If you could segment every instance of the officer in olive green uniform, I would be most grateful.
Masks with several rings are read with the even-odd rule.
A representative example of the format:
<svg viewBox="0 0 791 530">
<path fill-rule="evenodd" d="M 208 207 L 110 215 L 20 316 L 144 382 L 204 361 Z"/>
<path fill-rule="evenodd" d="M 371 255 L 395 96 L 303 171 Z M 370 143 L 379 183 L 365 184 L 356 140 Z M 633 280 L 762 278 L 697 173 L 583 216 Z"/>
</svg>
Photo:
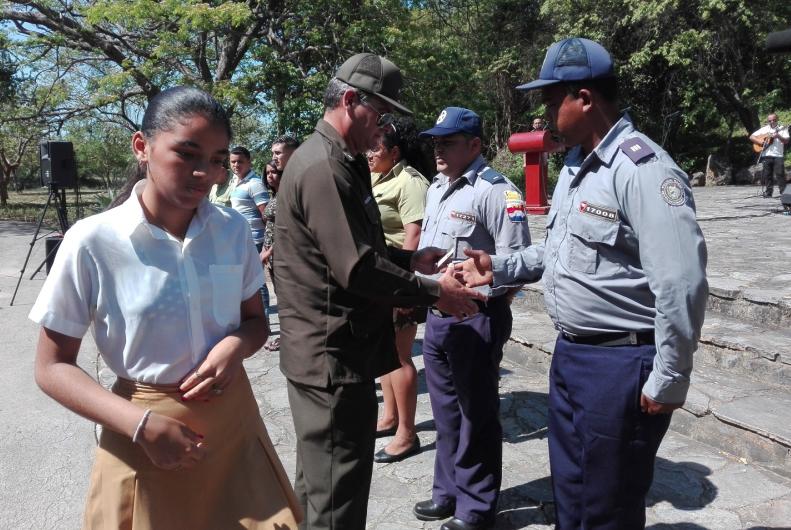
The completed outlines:
<svg viewBox="0 0 791 530">
<path fill-rule="evenodd" d="M 325 93 L 325 114 L 313 134 L 289 159 L 278 194 L 277 241 L 279 259 L 275 262 L 281 330 L 281 369 L 288 379 L 288 392 L 298 441 L 295 489 L 307 514 L 301 528 L 364 529 L 372 468 L 377 408 L 374 379 L 398 367 L 392 320 L 392 306 L 438 305 L 458 314 L 475 311 L 477 306 L 465 297 L 478 295 L 446 275 L 439 282 L 418 278 L 409 272 L 410 264 L 426 268 L 418 254 L 386 248 L 377 205 L 371 193 L 371 177 L 363 153 L 378 142 L 383 128 L 392 122 L 391 108 L 410 113 L 396 101 L 403 80 L 396 65 L 373 54 L 357 54 L 343 63 Z M 436 259 L 443 253 L 440 249 L 431 256 Z"/>
</svg>

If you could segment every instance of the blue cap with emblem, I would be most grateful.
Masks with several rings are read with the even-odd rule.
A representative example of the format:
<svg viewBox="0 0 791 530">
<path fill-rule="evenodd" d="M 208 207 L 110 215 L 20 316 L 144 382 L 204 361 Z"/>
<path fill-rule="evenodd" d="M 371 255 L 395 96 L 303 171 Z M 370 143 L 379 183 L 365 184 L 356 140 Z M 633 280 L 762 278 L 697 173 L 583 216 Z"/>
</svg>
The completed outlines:
<svg viewBox="0 0 791 530">
<path fill-rule="evenodd" d="M 446 107 L 439 115 L 433 128 L 421 132 L 418 136 L 423 137 L 446 136 L 459 133 L 463 133 L 479 137 L 481 136 L 481 119 L 477 114 L 468 109 L 457 107 Z"/>
<path fill-rule="evenodd" d="M 583 38 L 574 37 L 565 39 L 551 45 L 547 52 L 537 80 L 517 86 L 518 90 L 528 91 L 559 83 L 611 78 L 615 77 L 612 60 L 606 49 L 596 42 Z"/>
</svg>

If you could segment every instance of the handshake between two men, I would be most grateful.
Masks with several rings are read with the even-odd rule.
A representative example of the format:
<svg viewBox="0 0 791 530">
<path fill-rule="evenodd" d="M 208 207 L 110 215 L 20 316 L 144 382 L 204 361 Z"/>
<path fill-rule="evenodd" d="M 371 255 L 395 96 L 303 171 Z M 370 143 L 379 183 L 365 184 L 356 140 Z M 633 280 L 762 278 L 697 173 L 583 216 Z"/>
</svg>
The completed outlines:
<svg viewBox="0 0 791 530">
<path fill-rule="evenodd" d="M 417 251 L 413 254 L 411 262 L 412 270 L 425 275 L 442 274 L 438 279 L 440 286 L 440 297 L 435 304 L 439 311 L 461 318 L 465 318 L 475 314 L 480 310 L 476 301 L 485 302 L 488 296 L 473 288 L 491 284 L 493 280 L 491 257 L 485 252 L 480 250 L 464 249 L 465 254 L 470 258 L 463 262 L 446 264 L 442 263 L 442 258 L 446 255 L 446 251 L 437 247 L 427 247 Z"/>
</svg>

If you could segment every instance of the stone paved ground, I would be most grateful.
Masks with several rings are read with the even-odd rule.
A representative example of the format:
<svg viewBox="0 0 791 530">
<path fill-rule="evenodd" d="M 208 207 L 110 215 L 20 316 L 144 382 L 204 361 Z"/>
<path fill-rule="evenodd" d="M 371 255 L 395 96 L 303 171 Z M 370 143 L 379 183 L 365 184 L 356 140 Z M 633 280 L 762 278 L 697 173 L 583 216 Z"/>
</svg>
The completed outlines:
<svg viewBox="0 0 791 530">
<path fill-rule="evenodd" d="M 37 328 L 25 318 L 44 278 L 23 281 L 15 307 L 7 307 L 31 236 L 31 226 L 0 221 L 0 529 L 78 529 L 95 438 L 93 426 L 56 405 L 37 389 L 32 379 L 32 360 Z M 791 481 L 678 434 L 670 432 L 661 446 L 654 485 L 649 496 L 648 525 L 653 530 L 791 529 Z M 759 289 L 774 300 L 789 300 L 791 285 L 786 274 L 791 238 L 791 219 L 771 213 L 777 202 L 745 197 L 752 188 L 695 189 L 710 251 L 712 283 L 729 282 L 737 289 Z M 504 434 L 504 483 L 496 529 L 552 529 L 552 509 L 546 445 L 546 380 L 541 367 L 516 365 L 507 355 L 502 367 L 501 391 Z M 375 466 L 369 506 L 369 528 L 382 530 L 437 529 L 440 524 L 418 522 L 411 514 L 411 506 L 430 495 L 435 436 L 422 370 L 422 358 L 414 357 L 421 372 L 417 418 L 423 453 L 399 463 Z M 246 362 L 266 424 L 288 471 L 294 470 L 294 439 L 284 380 L 277 367 L 277 355 L 262 351 Z M 80 362 L 89 373 L 97 373 L 96 350 L 90 338 L 85 339 Z M 526 312 L 518 315 L 519 334 L 529 334 L 533 316 Z M 42 242 L 34 247 L 33 269 L 42 258 Z M 380 439 L 377 449 L 388 442 Z M 536 342 L 550 337 L 533 337 Z"/>
</svg>

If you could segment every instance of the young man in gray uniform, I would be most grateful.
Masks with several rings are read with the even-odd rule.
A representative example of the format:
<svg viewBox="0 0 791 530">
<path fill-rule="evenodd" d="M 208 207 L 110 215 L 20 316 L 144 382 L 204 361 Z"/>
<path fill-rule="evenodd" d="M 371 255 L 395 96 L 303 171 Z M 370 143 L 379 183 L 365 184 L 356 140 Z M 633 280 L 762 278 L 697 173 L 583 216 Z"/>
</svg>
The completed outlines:
<svg viewBox="0 0 791 530">
<path fill-rule="evenodd" d="M 441 526 L 442 530 L 470 530 L 488 527 L 494 520 L 501 482 L 502 452 L 502 430 L 499 420 L 498 372 L 503 346 L 511 333 L 512 318 L 506 288 L 490 289 L 488 302 L 481 304 L 480 313 L 461 320 L 437 310 L 431 310 L 427 318 L 423 349 L 426 377 L 437 433 L 434 481 L 431 499 L 415 504 L 414 513 L 420 520 L 437 520 L 456 515 Z M 531 244 L 522 196 L 514 185 L 488 165 L 481 155 L 481 121 L 473 111 L 456 107 L 448 107 L 442 111 L 433 128 L 421 133 L 422 137 L 432 136 L 438 171 L 428 191 L 419 248 L 438 247 L 448 249 L 464 260 L 463 248 L 480 249 L 503 257 Z"/>
<path fill-rule="evenodd" d="M 373 462 L 377 409 L 374 379 L 398 367 L 391 308 L 435 304 L 444 311 L 459 315 L 478 310 L 469 297 L 484 298 L 479 292 L 465 288 L 448 273 L 438 282 L 416 277 L 405 269 L 435 270 L 433 261 L 444 253 L 435 249 L 414 253 L 387 249 L 377 207 L 371 191 L 371 178 L 364 152 L 378 144 L 382 131 L 392 120 L 391 110 L 410 111 L 398 102 L 402 79 L 400 71 L 392 62 L 372 54 L 355 54 L 337 70 L 325 93 L 325 112 L 314 133 L 294 153 L 287 164 L 278 195 L 276 276 L 278 280 L 281 332 L 280 366 L 288 381 L 288 393 L 297 439 L 297 464 L 295 489 L 305 513 L 302 529 L 364 529 Z"/>
<path fill-rule="evenodd" d="M 706 246 L 695 216 L 695 206 L 687 176 L 660 147 L 635 129 L 629 116 L 618 114 L 617 85 L 610 56 L 598 43 L 573 37 L 550 46 L 537 81 L 517 87 L 522 90 L 541 89 L 551 128 L 570 149 L 553 195 L 545 242 L 505 258 L 472 252 L 473 259 L 463 263 L 464 277 L 472 285 L 535 279 L 543 273 L 546 308 L 559 332 L 550 370 L 549 422 L 549 451 L 558 530 L 635 530 L 645 526 L 645 496 L 651 484 L 656 452 L 670 422 L 671 412 L 685 402 L 693 359 L 703 321 L 708 290 L 705 274 Z"/>
</svg>

